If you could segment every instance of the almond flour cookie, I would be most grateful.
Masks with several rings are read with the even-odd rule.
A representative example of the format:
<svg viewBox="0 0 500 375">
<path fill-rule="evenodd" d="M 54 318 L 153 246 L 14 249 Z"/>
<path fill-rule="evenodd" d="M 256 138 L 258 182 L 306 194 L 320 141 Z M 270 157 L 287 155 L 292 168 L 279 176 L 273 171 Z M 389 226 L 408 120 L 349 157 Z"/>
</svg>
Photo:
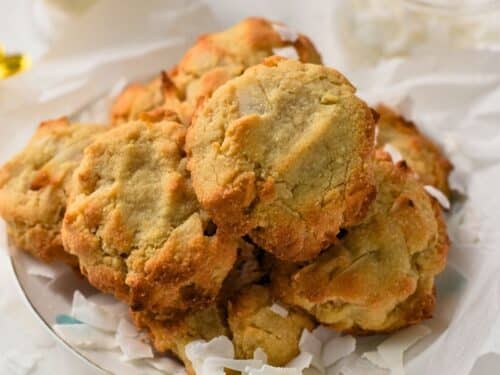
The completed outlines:
<svg viewBox="0 0 500 375">
<path fill-rule="evenodd" d="M 221 230 L 238 235 L 248 234 L 254 242 L 280 259 L 298 261 L 311 259 L 335 240 L 340 227 L 356 224 L 363 218 L 375 192 L 372 169 L 372 160 L 374 140 L 374 120 L 368 106 L 355 96 L 355 89 L 338 71 L 322 66 L 273 57 L 261 64 L 248 69 L 243 75 L 228 82 L 217 90 L 200 110 L 189 129 L 186 146 L 193 183 L 198 199 Z"/>
<path fill-rule="evenodd" d="M 194 46 L 189 49 L 176 67 L 146 85 L 134 84 L 128 87 L 116 100 L 111 110 L 112 122 L 116 124 L 135 118 L 142 112 L 150 110 L 162 105 L 166 109 L 176 112 L 185 124 L 189 124 L 194 110 L 200 102 L 209 97 L 215 89 L 230 79 L 242 74 L 245 69 L 260 62 L 265 58 L 274 54 L 275 48 L 290 47 L 294 49 L 302 62 L 320 63 L 321 59 L 313 44 L 306 36 L 294 33 L 281 24 L 273 23 L 265 19 L 252 17 L 246 19 L 226 30 L 201 36 Z"/>
<path fill-rule="evenodd" d="M 67 200 L 71 187 L 71 175 L 79 163 L 85 147 L 94 140 L 96 136 L 106 130 L 105 126 L 76 124 L 71 126 L 66 118 L 43 122 L 39 127 L 24 150 L 4 165 L 0 170 L 0 215 L 5 219 L 9 236 L 14 245 L 30 253 L 41 260 L 48 262 L 58 259 L 73 265 L 77 265 L 77 259 L 64 251 L 62 244 L 60 232 L 62 219 L 66 209 Z"/>
<path fill-rule="evenodd" d="M 387 332 L 416 323 L 431 317 L 435 302 L 434 278 L 444 268 L 448 249 L 448 238 L 441 210 L 437 202 L 430 198 L 404 162 L 393 165 L 389 156 L 381 151 L 375 165 L 378 192 L 376 201 L 372 205 L 366 219 L 362 224 L 348 229 L 340 245 L 333 246 L 312 262 L 303 266 L 282 262 L 276 264 L 272 277 L 274 293 L 289 304 L 301 307 L 315 316 L 318 321 L 340 331 L 360 334 L 364 333 Z"/>
<path fill-rule="evenodd" d="M 416 172 L 421 182 L 425 185 L 431 185 L 442 191 L 446 195 L 450 197 L 451 193 L 448 181 L 449 175 L 453 167 L 449 160 L 445 157 L 443 153 L 435 143 L 420 132 L 414 123 L 408 121 L 384 105 L 380 105 L 375 109 L 380 115 L 377 125 L 378 129 L 377 143 L 378 147 L 382 147 L 387 144 L 389 144 L 401 153 L 408 166 Z"/>
<path fill-rule="evenodd" d="M 167 321 L 156 320 L 145 312 L 132 312 L 132 317 L 135 323 L 138 327 L 147 331 L 151 340 L 153 347 L 159 352 L 163 353 L 168 352 L 173 354 L 179 358 L 184 364 L 189 375 L 196 375 L 191 363 L 187 357 L 185 351 L 186 346 L 191 342 L 197 340 L 203 340 L 208 341 L 219 336 L 228 336 L 229 332 L 223 316 L 223 312 L 213 305 L 202 310 L 186 314 L 181 317 Z"/>
<path fill-rule="evenodd" d="M 151 123 L 138 121 L 115 128 L 88 147 L 81 163 L 74 176 L 74 189 L 63 223 L 63 239 L 66 249 L 79 258 L 81 269 L 92 285 L 105 292 L 113 293 L 116 297 L 130 304 L 133 310 L 146 310 L 158 317 L 167 317 L 187 310 L 202 308 L 209 305 L 215 300 L 223 281 L 235 262 L 237 251 L 237 241 L 224 237 L 210 229 L 210 221 L 200 210 L 185 168 L 185 160 L 182 148 L 185 135 L 184 125 L 169 121 Z"/>
<path fill-rule="evenodd" d="M 299 354 L 299 341 L 304 329 L 313 330 L 315 325 L 312 319 L 304 313 L 296 310 L 286 310 L 286 316 L 279 314 L 272 310 L 273 302 L 272 295 L 267 287 L 259 285 L 252 285 L 242 291 L 229 302 L 228 313 L 229 326 L 233 336 L 236 357 L 243 359 L 252 359 L 256 349 L 261 348 L 267 355 L 269 364 L 275 366 L 284 366 Z"/>
</svg>

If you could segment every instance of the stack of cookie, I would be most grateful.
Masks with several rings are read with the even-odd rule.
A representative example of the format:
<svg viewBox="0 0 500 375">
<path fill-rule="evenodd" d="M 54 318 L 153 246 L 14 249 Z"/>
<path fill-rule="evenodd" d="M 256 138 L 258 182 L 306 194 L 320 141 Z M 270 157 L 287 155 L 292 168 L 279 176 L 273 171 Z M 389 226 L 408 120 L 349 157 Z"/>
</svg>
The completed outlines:
<svg viewBox="0 0 500 375">
<path fill-rule="evenodd" d="M 362 334 L 392 331 L 430 318 L 435 302 L 434 278 L 445 266 L 448 241 L 440 204 L 427 193 L 423 185 L 432 185 L 449 195 L 447 180 L 451 167 L 437 147 L 414 126 L 384 106 L 373 110 L 354 94 L 356 90 L 342 74 L 321 64 L 320 57 L 308 38 L 264 19 L 250 18 L 223 32 L 205 35 L 189 50 L 177 66 L 146 84 L 132 84 L 114 101 L 110 126 L 71 125 L 64 119 L 43 123 L 24 151 L 0 170 L 0 210 L 14 244 L 44 261 L 61 259 L 78 268 L 93 286 L 129 304 L 134 322 L 149 332 L 155 349 L 176 354 L 192 372 L 184 347 L 191 341 L 225 335 L 232 338 L 238 358 L 252 358 L 257 347 L 265 351 L 270 365 L 283 366 L 298 354 L 301 331 L 323 324 L 345 333 Z M 275 48 L 292 47 L 298 59 L 273 56 Z M 383 149 L 388 145 L 398 150 L 404 160 L 395 162 Z"/>
</svg>

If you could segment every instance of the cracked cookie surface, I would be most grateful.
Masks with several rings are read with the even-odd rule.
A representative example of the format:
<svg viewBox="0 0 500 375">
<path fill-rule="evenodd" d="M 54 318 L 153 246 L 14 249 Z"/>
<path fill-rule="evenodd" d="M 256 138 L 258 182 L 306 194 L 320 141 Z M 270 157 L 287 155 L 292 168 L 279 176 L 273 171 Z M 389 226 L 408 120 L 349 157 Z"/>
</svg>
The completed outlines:
<svg viewBox="0 0 500 375">
<path fill-rule="evenodd" d="M 423 184 L 433 186 L 440 190 L 449 197 L 452 196 L 448 182 L 449 175 L 452 169 L 452 165 L 440 149 L 434 142 L 419 131 L 415 124 L 407 120 L 392 110 L 383 105 L 378 105 L 376 109 L 380 116 L 377 125 L 378 129 L 377 146 L 382 147 L 387 144 L 389 144 L 398 150 L 410 168 L 414 170 Z"/>
<path fill-rule="evenodd" d="M 304 329 L 312 331 L 316 325 L 312 319 L 303 312 L 289 309 L 286 316 L 281 316 L 272 310 L 273 298 L 267 286 L 253 285 L 244 289 L 228 303 L 228 318 L 229 326 L 233 336 L 236 357 L 243 359 L 252 359 L 256 348 L 262 349 L 267 355 L 269 364 L 275 366 L 284 366 L 299 354 L 299 341 Z"/>
<path fill-rule="evenodd" d="M 115 128 L 89 146 L 79 167 L 74 173 L 74 189 L 63 223 L 63 242 L 68 251 L 78 256 L 82 272 L 94 286 L 119 298 L 130 304 L 133 310 L 146 310 L 155 316 L 164 317 L 191 309 L 202 308 L 212 303 L 216 297 L 223 281 L 235 262 L 237 242 L 229 238 L 222 238 L 218 232 L 206 233 L 209 223 L 208 217 L 200 210 L 185 168 L 185 160 L 182 148 L 185 136 L 184 126 L 168 120 L 152 123 L 137 121 Z"/>
<path fill-rule="evenodd" d="M 77 264 L 76 258 L 64 251 L 60 233 L 62 221 L 71 187 L 71 177 L 73 172 L 78 165 L 83 155 L 84 148 L 94 140 L 96 136 L 108 129 L 103 126 L 78 124 L 70 125 L 66 117 L 56 120 L 46 121 L 41 124 L 23 151 L 8 162 L 0 169 L 0 215 L 7 221 L 7 230 L 10 238 L 15 245 L 42 260 L 48 262 L 58 259 L 73 265 Z"/>
<path fill-rule="evenodd" d="M 252 17 L 244 20 L 224 31 L 212 33 L 201 36 L 198 40 L 186 53 L 176 67 L 147 84 L 132 84 L 116 99 L 111 111 L 112 122 L 118 124 L 128 120 L 137 118 L 140 113 L 162 106 L 177 113 L 184 124 L 189 124 L 194 111 L 200 102 L 211 96 L 214 90 L 227 81 L 242 74 L 246 68 L 259 63 L 265 58 L 274 54 L 273 49 L 288 47 L 294 48 L 299 59 L 304 62 L 320 63 L 321 59 L 312 42 L 305 35 L 293 33 L 284 26 L 262 18 Z"/>
<path fill-rule="evenodd" d="M 198 112 L 188 132 L 186 146 L 193 183 L 198 199 L 221 230 L 240 235 L 248 234 L 255 243 L 279 258 L 294 261 L 311 259 L 335 240 L 339 228 L 357 223 L 362 219 L 374 194 L 372 163 L 374 139 L 374 119 L 367 105 L 355 96 L 355 89 L 338 71 L 314 64 L 306 64 L 274 56 L 268 59 L 262 64 L 250 68 L 241 76 L 221 86 Z"/>
<path fill-rule="evenodd" d="M 448 247 L 448 240 L 445 223 L 438 203 L 429 196 L 403 161 L 394 166 L 389 156 L 379 151 L 375 169 L 378 191 L 376 200 L 372 205 L 366 219 L 362 224 L 348 229 L 340 244 L 331 247 L 312 262 L 303 266 L 282 262 L 278 263 L 272 273 L 273 291 L 287 303 L 301 307 L 313 314 L 319 322 L 332 326 L 336 330 L 360 334 L 391 331 L 431 317 L 435 302 L 434 278 L 445 266 Z"/>
<path fill-rule="evenodd" d="M 155 319 L 144 312 L 132 312 L 132 317 L 136 326 L 147 331 L 151 340 L 153 347 L 160 353 L 168 352 L 172 353 L 180 359 L 186 367 L 188 374 L 195 375 L 194 370 L 190 361 L 186 355 L 185 348 L 191 342 L 197 340 L 202 340 L 209 341 L 214 338 L 221 336 L 229 336 L 229 331 L 225 321 L 223 312 L 214 305 L 212 305 L 202 310 L 185 314 L 181 317 L 172 320 L 162 321 Z"/>
</svg>

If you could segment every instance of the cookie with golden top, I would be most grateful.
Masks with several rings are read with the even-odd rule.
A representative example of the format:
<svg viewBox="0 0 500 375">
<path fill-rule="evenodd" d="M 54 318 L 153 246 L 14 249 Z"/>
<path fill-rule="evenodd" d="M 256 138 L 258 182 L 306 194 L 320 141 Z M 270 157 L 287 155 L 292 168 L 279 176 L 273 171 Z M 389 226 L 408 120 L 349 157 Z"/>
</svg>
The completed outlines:
<svg viewBox="0 0 500 375">
<path fill-rule="evenodd" d="M 431 317 L 435 302 L 434 278 L 445 266 L 448 247 L 446 228 L 440 207 L 425 191 L 403 161 L 394 166 L 388 154 L 379 151 L 375 165 L 375 173 L 378 191 L 376 200 L 372 205 L 365 221 L 359 225 L 348 229 L 341 243 L 330 248 L 313 261 L 302 266 L 281 262 L 275 266 L 272 277 L 273 291 L 287 303 L 301 307 L 315 316 L 318 321 L 342 332 L 361 333 L 387 332 L 416 323 Z"/>
<path fill-rule="evenodd" d="M 448 181 L 449 174 L 453 168 L 450 162 L 435 143 L 419 131 L 415 124 L 407 120 L 386 106 L 380 105 L 375 108 L 380 117 L 377 123 L 378 128 L 377 145 L 379 147 L 389 144 L 399 151 L 409 167 L 416 172 L 421 182 L 425 185 L 431 185 L 442 191 L 446 195 L 450 197 L 451 193 Z"/>
<path fill-rule="evenodd" d="M 335 241 L 339 228 L 357 223 L 363 218 L 375 193 L 372 166 L 374 143 L 374 121 L 372 113 L 365 103 L 355 96 L 355 88 L 338 71 L 319 65 L 307 64 L 274 56 L 249 69 L 241 76 L 222 85 L 199 111 L 188 131 L 186 146 L 193 183 L 198 199 L 220 229 L 238 235 L 248 234 L 255 243 L 282 260 L 302 261 L 314 258 L 321 250 Z"/>
<path fill-rule="evenodd" d="M 77 124 L 70 125 L 66 118 L 42 122 L 24 150 L 4 165 L 0 170 L 0 214 L 7 223 L 7 231 L 13 244 L 42 260 L 48 262 L 58 259 L 76 266 L 76 258 L 65 252 L 63 248 L 60 234 L 62 221 L 71 187 L 71 176 L 83 155 L 83 151 L 98 135 L 106 130 L 105 126 Z"/>
<path fill-rule="evenodd" d="M 228 318 L 229 326 L 233 336 L 236 357 L 243 359 L 252 359 L 256 349 L 261 348 L 267 355 L 269 364 L 275 366 L 284 366 L 299 354 L 299 341 L 304 329 L 312 331 L 316 325 L 311 318 L 301 311 L 290 309 L 285 317 L 272 311 L 273 298 L 268 287 L 257 285 L 252 285 L 242 291 L 228 303 Z"/>
<path fill-rule="evenodd" d="M 157 317 L 167 317 L 186 310 L 202 308 L 211 304 L 218 294 L 222 283 L 236 259 L 237 241 L 223 237 L 217 232 L 206 232 L 210 222 L 200 209 L 187 174 L 183 146 L 185 135 L 185 126 L 168 120 L 156 122 L 137 121 L 113 129 L 89 146 L 79 167 L 74 174 L 74 187 L 63 225 L 63 240 L 66 249 L 79 258 L 82 272 L 94 286 L 130 304 L 133 310 L 146 310 Z"/>
<path fill-rule="evenodd" d="M 144 312 L 132 312 L 132 317 L 136 325 L 140 328 L 146 330 L 150 338 L 152 344 L 155 350 L 162 353 L 171 353 L 178 357 L 185 365 L 188 374 L 195 375 L 192 365 L 186 355 L 185 350 L 186 346 L 191 342 L 197 340 L 202 340 L 209 341 L 214 338 L 221 336 L 228 336 L 229 332 L 222 311 L 213 305 L 202 310 L 185 314 L 181 317 L 172 320 L 164 321 L 157 320 Z"/>
<path fill-rule="evenodd" d="M 245 69 L 260 62 L 265 58 L 274 54 L 273 49 L 285 47 L 293 47 L 302 62 L 320 63 L 322 59 L 312 43 L 305 35 L 293 33 L 283 25 L 261 18 L 252 17 L 246 19 L 226 30 L 201 36 L 198 40 L 187 52 L 176 67 L 146 85 L 134 84 L 125 89 L 123 93 L 117 98 L 111 110 L 112 122 L 116 124 L 135 118 L 141 112 L 153 109 L 161 105 L 165 108 L 178 113 L 182 121 L 186 124 L 190 123 L 193 112 L 199 103 L 210 96 L 216 88 L 232 78 L 241 75 Z"/>
</svg>

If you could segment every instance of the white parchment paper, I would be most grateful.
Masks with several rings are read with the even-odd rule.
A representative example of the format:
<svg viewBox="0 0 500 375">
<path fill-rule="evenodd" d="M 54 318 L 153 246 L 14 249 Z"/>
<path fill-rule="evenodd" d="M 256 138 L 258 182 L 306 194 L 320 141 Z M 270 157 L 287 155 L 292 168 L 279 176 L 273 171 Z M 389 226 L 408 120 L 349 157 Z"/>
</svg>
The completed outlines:
<svg viewBox="0 0 500 375">
<path fill-rule="evenodd" d="M 438 278 L 438 306 L 434 318 L 427 323 L 433 333 L 417 344 L 406 356 L 407 374 L 468 374 L 476 359 L 483 353 L 500 350 L 500 263 L 500 52 L 454 51 L 430 50 L 404 60 L 386 61 L 371 69 L 350 72 L 349 77 L 359 89 L 359 94 L 371 104 L 382 102 L 395 106 L 416 123 L 445 149 L 455 166 L 454 186 L 464 194 L 447 215 L 453 244 L 450 251 L 448 269 Z M 31 71 L 0 83 L 0 162 L 4 161 L 23 146 L 41 120 L 72 114 L 126 82 L 149 77 L 174 64 L 198 34 L 218 29 L 221 15 L 228 10 L 211 2 L 217 18 L 216 23 L 207 7 L 195 1 L 165 0 L 148 0 L 140 2 L 109 0 L 100 2 L 70 27 L 50 48 L 48 53 Z M 334 55 L 339 53 L 326 29 L 319 30 L 317 26 L 328 27 L 331 16 L 327 11 L 322 15 L 317 4 L 312 7 L 316 19 L 301 17 L 296 4 L 289 7 L 284 3 L 270 5 L 270 14 L 259 13 L 279 19 L 281 12 L 296 30 L 312 35 L 330 64 L 335 64 Z M 349 373 L 370 373 L 357 363 Z M 107 113 L 99 113 L 97 117 L 105 121 Z M 255 1 L 258 9 L 264 9 L 261 1 Z M 242 15 L 253 12 L 250 6 Z"/>
</svg>

